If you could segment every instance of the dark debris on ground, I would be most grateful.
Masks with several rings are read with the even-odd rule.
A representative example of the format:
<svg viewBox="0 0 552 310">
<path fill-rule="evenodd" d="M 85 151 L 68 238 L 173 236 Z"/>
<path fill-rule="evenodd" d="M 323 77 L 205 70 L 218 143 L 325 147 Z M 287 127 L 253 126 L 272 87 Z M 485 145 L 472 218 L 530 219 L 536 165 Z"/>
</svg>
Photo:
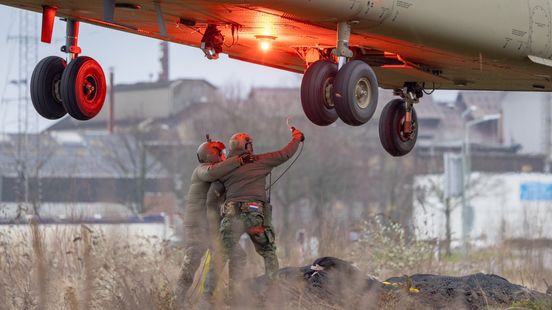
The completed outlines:
<svg viewBox="0 0 552 310">
<path fill-rule="evenodd" d="M 279 308 L 283 307 L 309 309 L 485 309 L 483 308 L 504 309 L 517 304 L 537 305 L 532 308 L 543 309 L 552 305 L 552 296 L 514 284 L 499 276 L 480 273 L 461 277 L 457 277 L 422 274 L 390 278 L 382 282 L 364 275 L 349 262 L 333 257 L 323 257 L 304 267 L 287 267 L 279 270 L 271 281 L 265 275 L 247 281 L 245 290 L 254 301 L 243 299 L 248 305 L 256 304 L 265 308 Z"/>
</svg>

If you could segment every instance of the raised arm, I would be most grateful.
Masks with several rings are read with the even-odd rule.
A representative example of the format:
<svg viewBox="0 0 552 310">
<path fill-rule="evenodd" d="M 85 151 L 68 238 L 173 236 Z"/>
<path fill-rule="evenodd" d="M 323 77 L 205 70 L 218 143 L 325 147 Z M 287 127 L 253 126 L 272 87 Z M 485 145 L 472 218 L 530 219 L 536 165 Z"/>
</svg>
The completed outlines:
<svg viewBox="0 0 552 310">
<path fill-rule="evenodd" d="M 298 149 L 299 143 L 303 140 L 303 135 L 299 130 L 294 130 L 292 134 L 292 140 L 283 148 L 278 151 L 257 155 L 255 160 L 268 166 L 275 167 L 282 164 L 291 158 L 295 154 Z"/>
<path fill-rule="evenodd" d="M 213 164 L 204 164 L 197 168 L 197 175 L 199 179 L 205 182 L 211 182 L 215 181 L 229 173 L 235 169 L 241 166 L 243 162 L 239 156 L 233 156 L 221 162 Z"/>
</svg>

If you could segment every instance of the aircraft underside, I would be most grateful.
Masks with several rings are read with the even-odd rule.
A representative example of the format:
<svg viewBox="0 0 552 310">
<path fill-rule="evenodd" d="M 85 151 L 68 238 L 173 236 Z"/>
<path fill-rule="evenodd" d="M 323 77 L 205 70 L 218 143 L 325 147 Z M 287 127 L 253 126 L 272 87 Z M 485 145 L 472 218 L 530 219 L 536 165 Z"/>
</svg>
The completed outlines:
<svg viewBox="0 0 552 310">
<path fill-rule="evenodd" d="M 78 1 L 0 0 L 2 4 L 43 13 L 42 41 L 50 43 L 55 16 L 66 19 L 67 40 L 62 49 L 68 56 L 68 61 L 54 56 L 43 59 L 34 70 L 31 85 L 32 101 L 38 113 L 49 119 L 61 118 L 67 113 L 78 120 L 88 120 L 101 110 L 106 94 L 106 82 L 101 66 L 91 58 L 83 56 L 78 44 L 78 30 L 80 21 L 182 44 L 201 48 L 209 59 L 216 60 L 222 52 L 233 58 L 304 74 L 301 89 L 302 104 L 306 115 L 313 123 L 322 126 L 330 125 L 339 118 L 349 125 L 359 126 L 371 119 L 378 103 L 378 87 L 393 89 L 398 98 L 387 104 L 380 118 L 380 138 L 385 149 L 393 156 L 404 156 L 415 146 L 418 130 L 415 106 L 426 90 L 444 89 L 548 91 L 552 89 L 552 38 L 551 6 L 548 0 L 534 0 L 452 1 L 381 0 L 377 1 L 329 0 L 233 1 L 167 1 L 159 2 L 106 0 L 102 1 Z"/>
</svg>

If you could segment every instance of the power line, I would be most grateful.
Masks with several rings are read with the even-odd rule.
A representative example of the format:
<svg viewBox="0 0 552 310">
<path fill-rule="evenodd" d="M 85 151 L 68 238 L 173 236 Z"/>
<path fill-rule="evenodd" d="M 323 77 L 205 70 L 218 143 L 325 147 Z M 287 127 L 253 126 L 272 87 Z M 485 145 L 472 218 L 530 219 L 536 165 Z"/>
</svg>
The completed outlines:
<svg viewBox="0 0 552 310">
<path fill-rule="evenodd" d="M 29 105 L 30 107 L 29 89 L 31 73 L 38 58 L 38 40 L 37 31 L 38 23 L 36 14 L 24 11 L 19 11 L 18 36 L 7 36 L 7 42 L 16 42 L 17 46 L 18 59 L 17 63 L 18 67 L 16 80 L 9 78 L 11 72 L 8 72 L 2 101 L 6 100 L 4 97 L 8 85 L 15 85 L 17 88 L 17 124 L 16 147 L 16 155 L 15 162 L 18 176 L 16 189 L 17 193 L 17 199 L 21 206 L 22 201 L 28 204 L 29 200 L 29 174 L 30 170 L 28 134 L 29 132 Z"/>
<path fill-rule="evenodd" d="M 6 95 L 9 83 L 9 79 L 11 75 L 11 70 L 14 63 L 14 57 L 15 47 L 12 45 L 6 44 L 8 47 L 8 57 L 6 57 L 6 71 L 2 92 L 0 98 L 0 110 L 2 114 L 1 119 L 2 128 L 0 133 L 5 134 L 6 130 L 6 116 L 8 111 L 7 106 L 8 100 L 6 99 Z M 8 43 L 10 38 L 9 34 L 12 32 L 15 22 L 15 18 L 11 14 L 9 18 L 9 23 L 8 30 L 6 34 L 5 42 Z"/>
</svg>

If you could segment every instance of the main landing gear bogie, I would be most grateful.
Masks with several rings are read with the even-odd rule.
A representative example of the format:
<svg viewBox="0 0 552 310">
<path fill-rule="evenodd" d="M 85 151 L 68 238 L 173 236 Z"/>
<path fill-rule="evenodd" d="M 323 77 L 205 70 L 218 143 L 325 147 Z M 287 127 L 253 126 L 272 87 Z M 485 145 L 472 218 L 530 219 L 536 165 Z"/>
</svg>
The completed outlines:
<svg viewBox="0 0 552 310">
<path fill-rule="evenodd" d="M 37 112 L 42 116 L 48 119 L 58 119 L 67 114 L 78 120 L 89 120 L 99 113 L 105 100 L 107 89 L 105 75 L 100 65 L 94 59 L 84 56 L 79 56 L 81 50 L 78 45 L 79 22 L 70 18 L 67 22 L 66 45 L 60 49 L 70 55 L 71 61 L 67 64 L 65 60 L 56 56 L 49 56 L 40 61 L 34 69 L 30 85 L 32 102 Z M 55 14 L 43 14 L 43 18 L 51 19 L 49 25 L 53 25 Z M 51 28 L 46 32 L 46 37 L 51 37 Z M 45 35 L 44 22 L 43 23 L 43 36 Z"/>
<path fill-rule="evenodd" d="M 378 82 L 373 70 L 365 62 L 358 60 L 349 61 L 338 70 L 339 65 L 327 60 L 317 60 L 307 70 L 303 78 L 301 88 L 301 101 L 306 117 L 318 126 L 327 126 L 335 122 L 338 117 L 347 124 L 353 126 L 359 126 L 370 120 L 376 111 L 378 100 Z M 423 87 L 417 83 L 405 83 L 404 89 L 395 89 L 394 94 L 400 97 L 389 102 L 384 108 L 381 114 L 379 124 L 379 134 L 382 145 L 389 154 L 396 157 L 404 156 L 414 148 L 418 136 L 419 124 L 414 106 L 423 95 Z"/>
<path fill-rule="evenodd" d="M 334 96 L 335 108 L 340 119 L 349 125 L 354 126 L 359 126 L 364 124 L 370 120 L 376 111 L 378 98 L 378 83 L 375 74 L 369 65 L 362 61 L 358 60 L 353 60 L 344 65 L 338 73 L 333 86 L 334 92 Z"/>
<path fill-rule="evenodd" d="M 301 102 L 306 115 L 315 125 L 324 126 L 332 124 L 338 117 L 345 123 L 352 126 L 361 126 L 370 120 L 376 111 L 378 102 L 378 80 L 372 68 L 365 62 L 361 60 L 353 60 L 354 54 L 349 45 L 351 34 L 351 26 L 356 23 L 352 21 L 342 21 L 337 23 L 337 37 L 336 48 L 332 50 L 331 55 L 326 51 L 314 50 L 315 56 L 318 52 L 319 58 L 308 67 L 303 78 L 301 88 Z M 413 107 L 423 95 L 423 86 L 415 82 L 406 82 L 401 89 L 395 89 L 394 94 L 401 97 L 388 103 L 383 110 L 380 118 L 379 129 L 380 140 L 385 150 L 393 156 L 404 156 L 412 150 L 416 142 L 418 134 L 418 124 L 416 112 Z M 308 57 L 307 52 L 299 53 L 308 64 L 313 57 Z"/>
<path fill-rule="evenodd" d="M 318 60 L 311 65 L 304 74 L 301 87 L 301 101 L 306 116 L 315 124 L 321 126 L 327 126 L 335 122 L 338 117 L 347 124 L 354 126 L 359 126 L 369 121 L 376 111 L 378 95 L 378 86 L 376 76 L 368 64 L 358 60 L 352 61 L 346 64 L 338 72 L 336 63 L 325 60 Z"/>
<path fill-rule="evenodd" d="M 324 60 L 319 60 L 312 64 L 305 73 L 301 85 L 301 101 L 305 114 L 310 121 L 319 126 L 326 126 L 330 125 L 336 121 L 338 117 L 334 104 L 333 85 L 337 71 L 337 64 Z"/>
</svg>

